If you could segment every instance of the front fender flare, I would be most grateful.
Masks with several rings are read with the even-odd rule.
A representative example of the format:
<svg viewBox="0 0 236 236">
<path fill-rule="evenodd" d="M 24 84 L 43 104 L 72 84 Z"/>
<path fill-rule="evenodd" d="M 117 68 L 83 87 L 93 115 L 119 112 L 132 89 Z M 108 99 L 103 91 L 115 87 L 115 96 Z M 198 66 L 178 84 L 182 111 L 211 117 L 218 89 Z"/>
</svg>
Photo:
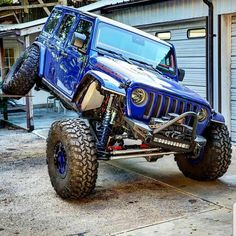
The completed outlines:
<svg viewBox="0 0 236 236">
<path fill-rule="evenodd" d="M 37 41 L 33 42 L 33 45 L 35 45 L 39 47 L 40 53 L 39 64 L 39 68 L 38 73 L 39 77 L 43 77 L 44 73 L 45 57 L 46 53 L 46 49 L 45 45 L 41 44 L 43 43 Z"/>
<path fill-rule="evenodd" d="M 225 124 L 225 120 L 223 115 L 221 113 L 214 111 L 212 115 L 211 122 L 223 124 Z"/>
<path fill-rule="evenodd" d="M 116 80 L 110 76 L 102 72 L 94 70 L 91 70 L 87 72 L 84 77 L 85 78 L 89 76 L 93 77 L 94 78 L 99 82 L 101 86 L 104 90 L 109 91 L 113 93 L 118 94 L 122 96 L 125 96 L 126 94 L 126 92 L 124 88 L 120 88 L 120 83 Z"/>
</svg>

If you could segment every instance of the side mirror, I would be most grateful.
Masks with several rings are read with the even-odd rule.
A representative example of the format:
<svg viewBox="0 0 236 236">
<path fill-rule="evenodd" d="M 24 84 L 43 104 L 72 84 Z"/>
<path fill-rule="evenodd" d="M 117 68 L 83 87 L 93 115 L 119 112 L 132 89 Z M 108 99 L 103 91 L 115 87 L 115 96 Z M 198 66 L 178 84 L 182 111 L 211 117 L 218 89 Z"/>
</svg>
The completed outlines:
<svg viewBox="0 0 236 236">
<path fill-rule="evenodd" d="M 178 68 L 178 79 L 179 81 L 183 81 L 185 74 L 185 70 L 184 70 L 180 68 L 179 70 Z"/>
<path fill-rule="evenodd" d="M 86 39 L 86 35 L 79 33 L 75 32 L 73 35 L 72 44 L 74 46 L 78 48 L 78 49 L 82 49 L 85 43 Z"/>
</svg>

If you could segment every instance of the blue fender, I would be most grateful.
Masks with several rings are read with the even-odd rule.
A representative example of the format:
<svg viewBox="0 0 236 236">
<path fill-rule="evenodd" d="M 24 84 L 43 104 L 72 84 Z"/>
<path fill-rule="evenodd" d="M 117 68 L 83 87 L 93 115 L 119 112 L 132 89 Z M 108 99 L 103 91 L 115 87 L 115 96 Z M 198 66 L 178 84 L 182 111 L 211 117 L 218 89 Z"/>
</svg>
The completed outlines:
<svg viewBox="0 0 236 236">
<path fill-rule="evenodd" d="M 101 85 L 101 86 L 103 89 L 111 92 L 117 94 L 124 96 L 126 95 L 126 92 L 124 88 L 120 88 L 120 82 L 119 82 L 110 76 L 102 72 L 94 70 L 90 70 L 85 74 L 84 78 L 88 76 L 91 76 L 95 78 Z"/>
<path fill-rule="evenodd" d="M 225 124 L 225 120 L 223 115 L 220 113 L 215 111 L 212 113 L 212 117 L 211 122 L 213 122 Z"/>
<path fill-rule="evenodd" d="M 38 75 L 41 77 L 42 77 L 44 73 L 45 57 L 46 53 L 46 49 L 45 45 L 44 45 L 41 43 L 37 41 L 36 40 L 33 44 L 33 45 L 37 45 L 38 46 L 40 50 L 40 54 L 39 67 Z"/>
</svg>

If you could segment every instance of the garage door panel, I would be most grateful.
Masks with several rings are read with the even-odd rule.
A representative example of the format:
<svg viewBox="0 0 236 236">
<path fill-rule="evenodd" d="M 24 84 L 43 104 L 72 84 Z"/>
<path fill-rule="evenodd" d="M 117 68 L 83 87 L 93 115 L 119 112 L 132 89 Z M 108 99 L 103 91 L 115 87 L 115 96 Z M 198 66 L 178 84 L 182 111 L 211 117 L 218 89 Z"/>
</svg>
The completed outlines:
<svg viewBox="0 0 236 236">
<path fill-rule="evenodd" d="M 184 79 L 184 84 L 188 85 L 189 86 L 194 85 L 192 86 L 197 86 L 201 87 L 201 86 L 198 85 L 201 84 L 203 85 L 203 87 L 205 87 L 204 84 L 205 82 L 205 78 L 200 80 L 199 79 L 195 79 L 195 81 L 192 76 L 189 76 L 189 77 Z M 191 79 L 188 78 L 190 77 Z"/>
<path fill-rule="evenodd" d="M 232 22 L 233 24 L 236 23 L 236 16 L 233 16 L 232 18 Z"/>
<path fill-rule="evenodd" d="M 232 142 L 236 142 L 233 140 L 236 140 L 236 120 L 232 119 L 231 122 L 231 135 L 230 133 L 231 137 Z"/>
<path fill-rule="evenodd" d="M 189 69 L 185 69 L 185 75 L 184 82 L 190 84 L 192 84 L 196 86 L 197 85 L 205 86 L 206 80 L 206 70 L 204 69 L 195 69 L 191 68 Z"/>
<path fill-rule="evenodd" d="M 236 54 L 236 36 L 234 37 L 232 37 L 232 49 L 231 47 L 232 54 L 232 58 L 235 58 Z M 235 33 L 236 35 L 236 32 Z"/>
<path fill-rule="evenodd" d="M 232 82 L 231 87 L 232 89 L 236 89 L 236 78 L 235 78 L 231 80 L 233 81 Z"/>
<path fill-rule="evenodd" d="M 235 131 L 231 133 L 231 138 L 232 142 L 234 140 L 236 140 L 236 135 Z"/>
<path fill-rule="evenodd" d="M 206 20 L 201 20 L 197 21 L 187 22 L 183 22 L 176 24 L 163 25 L 157 26 L 150 26 L 150 28 L 143 28 L 143 30 L 148 32 L 154 35 L 158 32 L 170 31 L 171 35 L 171 39 L 168 41 L 175 46 L 177 58 L 178 67 L 182 68 L 186 71 L 184 80 L 182 83 L 199 94 L 205 98 L 206 96 L 206 39 L 204 38 L 190 39 L 186 36 L 189 29 L 194 29 L 205 28 L 206 24 Z"/>
<path fill-rule="evenodd" d="M 236 136 L 236 120 L 233 119 L 231 120 L 232 124 L 232 131 L 235 132 L 234 136 Z"/>
<path fill-rule="evenodd" d="M 231 136 L 231 140 L 235 140 L 236 138 L 236 137 L 235 133 L 232 133 Z"/>
<path fill-rule="evenodd" d="M 236 88 L 236 76 L 235 75 L 236 73 L 232 73 L 234 74 L 231 74 L 231 89 Z"/>
<path fill-rule="evenodd" d="M 176 54 L 178 55 L 177 57 L 179 58 L 186 57 L 190 58 L 203 57 L 205 61 L 205 51 L 204 47 L 203 49 L 194 48 L 196 49 L 188 49 L 182 48 L 180 49 L 176 48 Z"/>
<path fill-rule="evenodd" d="M 196 80 L 194 79 L 204 79 L 205 82 L 206 77 L 205 79 L 206 75 L 206 70 L 205 68 L 197 69 L 189 68 L 191 69 L 185 69 L 185 73 L 187 73 L 195 78 L 192 79 Z"/>
<path fill-rule="evenodd" d="M 236 86 L 235 88 L 231 87 L 231 101 L 236 101 Z"/>
<path fill-rule="evenodd" d="M 231 118 L 236 120 L 236 97 L 233 98 L 235 99 L 231 101 L 231 107 L 233 108 L 232 111 Z"/>
<path fill-rule="evenodd" d="M 235 17 L 233 17 L 232 22 L 232 36 L 235 37 L 236 33 L 236 24 Z"/>
<path fill-rule="evenodd" d="M 231 68 L 231 75 L 235 80 L 236 76 L 236 68 Z"/>
<path fill-rule="evenodd" d="M 171 38 L 172 42 L 175 42 L 177 40 L 182 40 L 186 38 L 187 30 L 188 29 L 184 29 L 180 30 L 176 29 L 177 30 L 171 30 Z"/>
<path fill-rule="evenodd" d="M 236 111 L 236 106 L 235 105 L 233 106 L 234 110 L 231 115 L 231 120 L 234 120 L 236 125 L 236 113 L 235 109 Z"/>
<path fill-rule="evenodd" d="M 142 30 L 146 31 L 156 32 L 167 31 L 181 31 L 186 30 L 186 33 L 188 29 L 196 28 L 200 28 L 205 27 L 205 23 L 206 24 L 204 19 L 199 20 L 190 22 L 183 22 L 176 24 L 164 24 L 157 26 L 151 26 L 148 28 Z"/>
<path fill-rule="evenodd" d="M 236 17 L 232 17 L 231 34 L 231 120 L 231 137 L 233 142 L 236 142 Z"/>
<path fill-rule="evenodd" d="M 236 57 L 231 57 L 231 73 L 234 68 L 236 71 Z M 236 51 L 235 52 L 236 54 Z M 233 53 L 233 52 L 232 51 L 232 53 Z"/>
<path fill-rule="evenodd" d="M 192 58 L 178 58 L 178 63 L 179 67 L 182 67 L 186 69 L 204 69 L 206 65 L 206 63 L 204 59 L 205 58 L 200 57 L 198 58 L 194 58 L 190 57 Z"/>
<path fill-rule="evenodd" d="M 235 142 L 236 138 L 236 120 L 231 120 L 231 138 L 232 142 Z"/>
<path fill-rule="evenodd" d="M 173 44 L 178 48 L 178 47 L 182 47 L 192 49 L 194 49 L 194 45 L 198 47 L 199 48 L 205 48 L 206 40 L 202 38 L 188 39 L 186 35 L 185 39 L 183 39 L 179 41 L 172 40 Z"/>
<path fill-rule="evenodd" d="M 232 26 L 232 36 L 235 37 L 236 33 L 236 23 L 233 19 Z M 233 18 L 234 18 L 234 17 L 233 16 Z"/>
<path fill-rule="evenodd" d="M 184 57 L 182 56 L 191 57 L 204 57 L 205 59 L 205 43 L 201 43 L 199 40 L 190 40 L 186 42 L 186 40 L 182 41 L 184 42 L 177 41 L 179 42 L 173 42 L 173 44 L 175 47 L 177 55 L 177 57 Z M 195 42 L 192 42 L 193 41 Z M 197 41 L 199 42 L 196 42 Z"/>
</svg>

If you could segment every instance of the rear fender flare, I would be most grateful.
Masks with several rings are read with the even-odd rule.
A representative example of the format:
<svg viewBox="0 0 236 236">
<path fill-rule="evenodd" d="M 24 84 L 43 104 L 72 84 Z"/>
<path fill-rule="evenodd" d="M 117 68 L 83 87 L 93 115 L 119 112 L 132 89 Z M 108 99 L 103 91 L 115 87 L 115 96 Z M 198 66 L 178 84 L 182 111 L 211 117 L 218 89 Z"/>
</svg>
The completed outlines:
<svg viewBox="0 0 236 236">
<path fill-rule="evenodd" d="M 40 53 L 39 64 L 39 68 L 38 73 L 39 77 L 43 77 L 44 73 L 45 57 L 46 53 L 46 49 L 45 44 L 44 46 L 41 42 L 37 42 L 37 41 L 32 44 L 35 45 L 39 47 Z"/>
</svg>

